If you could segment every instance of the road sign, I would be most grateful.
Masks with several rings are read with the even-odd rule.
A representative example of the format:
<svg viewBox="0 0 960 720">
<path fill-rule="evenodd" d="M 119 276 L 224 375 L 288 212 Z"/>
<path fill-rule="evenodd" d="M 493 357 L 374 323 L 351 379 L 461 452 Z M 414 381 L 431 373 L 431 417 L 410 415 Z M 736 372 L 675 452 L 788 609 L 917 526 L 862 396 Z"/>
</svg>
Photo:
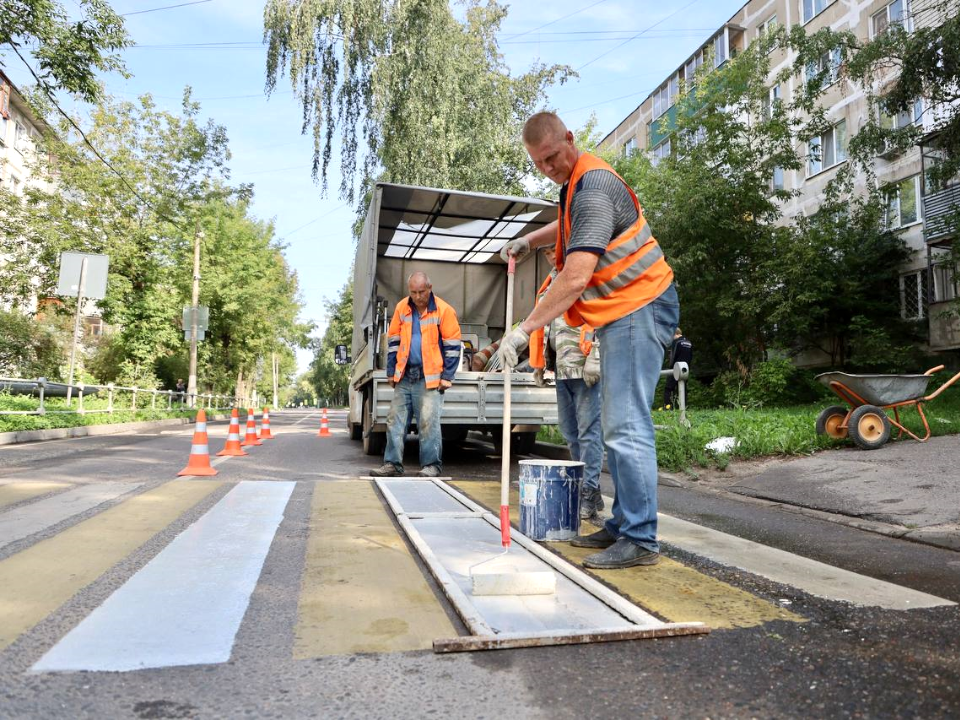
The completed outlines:
<svg viewBox="0 0 960 720">
<path fill-rule="evenodd" d="M 209 306 L 197 306 L 197 340 L 202 341 L 205 337 L 205 332 L 208 328 L 209 324 Z M 191 330 L 193 326 L 193 308 L 190 306 L 183 306 L 182 323 L 184 331 L 184 340 L 188 342 L 191 340 Z"/>
<path fill-rule="evenodd" d="M 82 297 L 89 299 L 100 299 L 105 298 L 109 259 L 108 255 L 73 252 L 63 252 L 60 256 L 60 270 L 57 294 L 67 296 L 76 297 L 80 291 L 80 282 L 83 259 L 87 260 Z"/>
</svg>

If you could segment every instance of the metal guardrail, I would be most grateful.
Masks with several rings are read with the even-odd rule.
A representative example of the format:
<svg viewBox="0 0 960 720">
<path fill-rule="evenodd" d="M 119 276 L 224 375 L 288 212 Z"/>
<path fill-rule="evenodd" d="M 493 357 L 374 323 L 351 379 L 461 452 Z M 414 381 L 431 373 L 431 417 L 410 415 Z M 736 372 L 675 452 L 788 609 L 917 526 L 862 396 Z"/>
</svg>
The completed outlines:
<svg viewBox="0 0 960 720">
<path fill-rule="evenodd" d="M 0 410 L 0 415 L 92 414 L 98 413 L 131 412 L 147 408 L 147 404 L 138 407 L 138 397 L 149 396 L 149 409 L 157 409 L 158 398 L 166 399 L 166 410 L 172 411 L 176 403 L 179 410 L 197 408 L 212 410 L 228 409 L 234 407 L 246 407 L 239 398 L 227 395 L 179 392 L 174 390 L 162 390 L 120 386 L 110 383 L 106 385 L 90 385 L 82 384 L 71 386 L 78 401 L 76 409 L 48 409 L 45 404 L 48 396 L 47 388 L 54 384 L 42 377 L 36 379 L 10 378 L 0 377 L 0 391 L 14 385 L 35 387 L 40 406 L 33 410 Z M 88 409 L 84 407 L 84 395 L 98 394 L 106 390 L 107 408 Z M 131 397 L 130 407 L 115 407 L 114 402 L 116 395 L 123 392 L 129 393 Z"/>
</svg>

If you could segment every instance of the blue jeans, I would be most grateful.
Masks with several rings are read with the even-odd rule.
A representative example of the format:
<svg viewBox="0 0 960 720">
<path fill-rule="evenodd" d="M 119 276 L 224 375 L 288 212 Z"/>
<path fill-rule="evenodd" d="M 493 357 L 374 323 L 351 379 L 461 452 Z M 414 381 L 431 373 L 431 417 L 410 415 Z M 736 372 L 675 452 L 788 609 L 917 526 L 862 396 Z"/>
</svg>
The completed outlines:
<svg viewBox="0 0 960 720">
<path fill-rule="evenodd" d="M 427 389 L 422 373 L 408 370 L 395 386 L 390 412 L 387 419 L 387 442 L 384 461 L 396 465 L 402 472 L 404 444 L 411 418 L 416 418 L 418 429 L 420 466 L 424 468 L 435 464 L 438 469 L 442 469 L 442 444 L 440 420 L 443 402 L 443 397 L 437 389 Z"/>
<path fill-rule="evenodd" d="M 680 309 L 675 287 L 671 284 L 661 296 L 642 308 L 597 330 L 601 348 L 601 370 L 603 393 L 602 426 L 609 467 L 615 488 L 613 515 L 605 524 L 607 531 L 615 537 L 623 537 L 648 550 L 659 553 L 657 535 L 657 460 L 651 408 L 665 352 L 669 347 L 679 320 Z"/>
<path fill-rule="evenodd" d="M 583 487 L 598 489 L 603 457 L 603 445 L 601 427 L 601 382 L 589 387 L 582 379 L 560 379 L 556 382 L 559 428 L 569 448 L 572 461 L 584 462 Z"/>
</svg>

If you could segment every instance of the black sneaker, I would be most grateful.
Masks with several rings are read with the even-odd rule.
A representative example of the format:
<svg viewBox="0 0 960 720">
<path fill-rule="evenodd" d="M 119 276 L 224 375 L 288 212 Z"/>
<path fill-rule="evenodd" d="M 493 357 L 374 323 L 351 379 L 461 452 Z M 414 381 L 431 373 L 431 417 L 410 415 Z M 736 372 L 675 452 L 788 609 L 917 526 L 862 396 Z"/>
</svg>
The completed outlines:
<svg viewBox="0 0 960 720">
<path fill-rule="evenodd" d="M 601 491 L 599 487 L 595 488 L 584 488 L 581 495 L 580 506 L 580 519 L 586 519 L 596 518 L 601 510 L 605 507 Z"/>
<path fill-rule="evenodd" d="M 403 470 L 392 463 L 387 462 L 378 468 L 370 471 L 370 475 L 376 477 L 395 477 L 403 475 Z"/>
<path fill-rule="evenodd" d="M 660 558 L 659 553 L 648 550 L 634 543 L 626 538 L 621 537 L 613 545 L 602 551 L 584 558 L 583 563 L 585 567 L 597 569 L 619 569 L 642 565 L 653 565 L 658 563 Z"/>
<path fill-rule="evenodd" d="M 599 549 L 611 547 L 618 539 L 612 535 L 604 527 L 600 530 L 587 536 L 577 536 L 571 540 L 571 545 L 575 547 L 592 548 L 597 548 Z"/>
</svg>

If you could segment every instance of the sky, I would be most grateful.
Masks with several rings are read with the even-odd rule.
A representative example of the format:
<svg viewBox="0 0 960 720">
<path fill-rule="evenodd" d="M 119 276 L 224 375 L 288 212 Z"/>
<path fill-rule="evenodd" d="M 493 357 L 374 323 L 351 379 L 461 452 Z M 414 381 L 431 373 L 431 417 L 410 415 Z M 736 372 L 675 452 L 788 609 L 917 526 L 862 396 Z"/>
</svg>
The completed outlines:
<svg viewBox="0 0 960 720">
<path fill-rule="evenodd" d="M 325 299 L 334 301 L 347 281 L 354 251 L 352 232 L 354 206 L 337 197 L 339 158 L 333 158 L 326 197 L 311 177 L 312 139 L 301 134 L 302 111 L 284 77 L 268 99 L 264 92 L 266 50 L 262 43 L 263 0 L 112 0 L 113 9 L 123 15 L 135 45 L 123 52 L 130 79 L 110 75 L 104 79 L 109 93 L 119 99 L 131 99 L 150 92 L 160 107 L 178 113 L 184 87 L 189 85 L 202 107 L 201 119 L 209 118 L 226 127 L 231 149 L 231 182 L 253 183 L 255 191 L 252 213 L 263 220 L 273 219 L 290 266 L 297 271 L 304 307 L 301 318 L 316 323 L 315 336 L 321 336 L 326 326 Z M 583 126 L 595 113 L 600 134 L 606 135 L 718 28 L 742 6 L 746 0 L 552 0 L 514 0 L 499 33 L 504 60 L 513 73 L 520 74 L 536 62 L 567 64 L 579 72 L 579 77 L 548 91 L 547 107 L 556 110 L 571 129 Z M 4 59 L 6 73 L 19 85 L 29 85 L 28 74 L 9 53 Z M 311 359 L 310 351 L 299 351 L 299 370 L 306 371 Z M 76 0 L 63 0 L 67 9 L 78 7 Z"/>
</svg>

